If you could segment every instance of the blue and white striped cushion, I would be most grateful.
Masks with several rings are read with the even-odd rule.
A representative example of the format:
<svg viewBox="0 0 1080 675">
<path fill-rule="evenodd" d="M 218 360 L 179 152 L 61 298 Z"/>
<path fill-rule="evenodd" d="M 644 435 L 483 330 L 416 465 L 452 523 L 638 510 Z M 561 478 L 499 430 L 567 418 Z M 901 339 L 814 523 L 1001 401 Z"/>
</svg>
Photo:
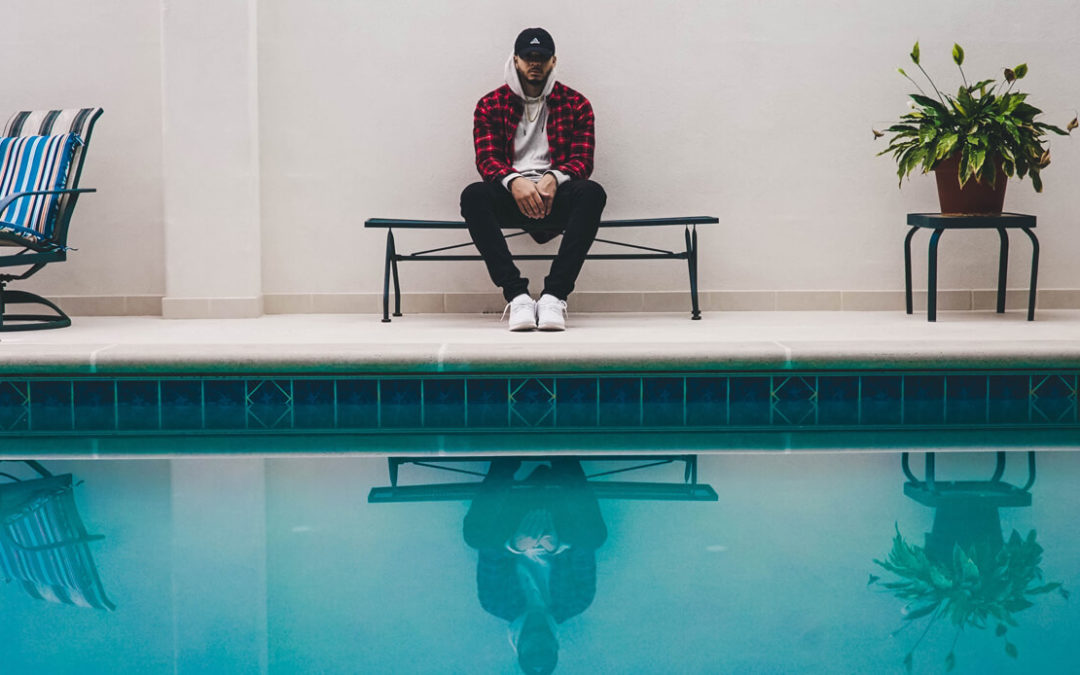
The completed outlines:
<svg viewBox="0 0 1080 675">
<path fill-rule="evenodd" d="M 65 187 L 70 163 L 75 148 L 83 142 L 75 133 L 62 135 L 0 138 L 0 200 L 16 192 L 61 189 Z M 0 231 L 9 231 L 35 241 L 45 240 L 51 236 L 60 195 L 40 195 L 16 199 L 0 216 Z"/>
</svg>

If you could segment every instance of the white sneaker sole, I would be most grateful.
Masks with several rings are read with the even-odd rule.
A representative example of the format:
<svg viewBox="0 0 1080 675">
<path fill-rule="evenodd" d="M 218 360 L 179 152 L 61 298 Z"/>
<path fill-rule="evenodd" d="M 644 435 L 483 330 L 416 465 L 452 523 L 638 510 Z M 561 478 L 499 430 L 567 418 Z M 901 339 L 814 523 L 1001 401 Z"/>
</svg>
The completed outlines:
<svg viewBox="0 0 1080 675">
<path fill-rule="evenodd" d="M 538 325 L 538 330 L 548 332 L 554 332 L 565 331 L 565 323 L 542 323 Z"/>
<path fill-rule="evenodd" d="M 511 332 L 526 332 L 535 330 L 537 327 L 535 323 L 529 322 L 528 323 L 512 324 L 508 327 Z"/>
</svg>

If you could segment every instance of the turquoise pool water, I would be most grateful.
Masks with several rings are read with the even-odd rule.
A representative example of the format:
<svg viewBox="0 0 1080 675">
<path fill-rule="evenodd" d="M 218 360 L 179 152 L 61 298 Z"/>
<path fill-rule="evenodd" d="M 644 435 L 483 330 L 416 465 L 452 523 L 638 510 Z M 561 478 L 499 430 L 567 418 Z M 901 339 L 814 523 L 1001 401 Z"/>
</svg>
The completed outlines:
<svg viewBox="0 0 1080 675">
<path fill-rule="evenodd" d="M 544 530 L 571 547 L 549 556 L 547 601 L 556 613 L 557 673 L 903 673 L 909 652 L 913 672 L 944 672 L 950 659 L 959 673 L 1075 673 L 1080 608 L 1060 592 L 1080 589 L 1080 541 L 1074 521 L 1080 509 L 1080 451 L 1038 451 L 1031 477 L 1026 447 L 1016 446 L 994 481 L 999 456 L 992 452 L 935 453 L 933 489 L 925 483 L 926 453 L 911 452 L 906 476 L 900 451 L 685 454 L 668 463 L 640 456 L 527 457 L 513 475 L 518 487 L 492 480 L 486 493 L 477 485 L 493 466 L 491 457 L 458 457 L 456 461 L 392 462 L 377 456 L 295 457 L 263 456 L 150 458 L 125 460 L 40 459 L 44 471 L 74 476 L 73 504 L 88 533 L 105 536 L 83 545 L 93 570 L 113 611 L 35 598 L 18 579 L 2 586 L 0 673 L 522 673 L 510 638 L 517 586 L 537 577 L 536 566 L 506 551 L 505 542 L 528 529 L 518 522 L 465 526 L 477 501 L 500 494 L 527 505 L 510 514 L 549 512 Z M 967 584 L 967 598 L 1007 618 L 962 617 L 960 633 L 950 616 L 904 619 L 948 594 L 927 591 L 912 603 L 884 585 L 901 579 L 873 561 L 887 559 L 897 533 L 937 565 L 940 586 Z M 1044 549 L 1036 564 L 1032 546 L 1013 545 L 1011 558 L 999 557 L 1014 530 Z M 177 439 L 143 436 L 147 454 L 169 454 Z M 24 462 L 4 461 L 0 470 L 29 480 L 37 474 Z M 35 507 L 5 502 L 5 529 Z M 1015 593 L 1001 592 L 1001 578 L 1023 581 Z M 494 460 L 504 473 L 516 470 L 505 455 Z M 953 551 L 958 542 L 963 555 L 954 580 Z M 508 557 L 510 574 L 491 571 Z M 581 484 L 574 465 L 595 477 Z M 572 559 L 573 575 L 555 568 Z M 1032 430 L 1028 445 L 1038 445 L 1040 431 Z M 296 438 L 261 439 L 285 445 Z"/>
<path fill-rule="evenodd" d="M 876 673 L 880 672 L 1075 673 L 1076 601 L 1067 597 L 1080 583 L 1080 538 L 1073 523 L 1080 501 L 1080 371 L 1068 368 L 966 370 L 295 374 L 163 374 L 0 377 L 0 505 L 1 634 L 0 673 Z"/>
</svg>

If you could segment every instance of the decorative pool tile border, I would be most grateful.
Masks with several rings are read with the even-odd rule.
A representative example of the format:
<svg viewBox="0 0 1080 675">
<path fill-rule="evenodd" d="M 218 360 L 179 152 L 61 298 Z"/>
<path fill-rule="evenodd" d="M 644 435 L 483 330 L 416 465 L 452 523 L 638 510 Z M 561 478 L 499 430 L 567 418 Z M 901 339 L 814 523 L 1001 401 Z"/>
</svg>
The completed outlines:
<svg viewBox="0 0 1080 675">
<path fill-rule="evenodd" d="M 281 430 L 401 431 L 405 430 L 440 431 L 468 429 L 700 429 L 821 428 L 984 428 L 990 426 L 1078 427 L 1078 371 L 936 372 L 839 373 L 611 374 L 598 375 L 500 376 L 268 377 L 44 378 L 0 379 L 0 435 L 177 431 L 203 432 Z"/>
</svg>

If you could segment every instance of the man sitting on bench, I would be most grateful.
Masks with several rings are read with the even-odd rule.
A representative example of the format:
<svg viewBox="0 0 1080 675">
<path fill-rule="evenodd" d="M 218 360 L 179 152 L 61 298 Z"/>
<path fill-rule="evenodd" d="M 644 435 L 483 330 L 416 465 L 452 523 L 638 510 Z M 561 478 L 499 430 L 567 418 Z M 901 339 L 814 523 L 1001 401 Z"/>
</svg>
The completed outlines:
<svg viewBox="0 0 1080 675">
<path fill-rule="evenodd" d="M 505 68 L 506 84 L 482 97 L 475 108 L 473 130 L 477 169 L 484 181 L 469 185 L 461 195 L 461 212 L 493 282 L 502 289 L 510 316 L 510 331 L 565 330 L 566 302 L 596 234 L 607 196 L 599 184 L 588 179 L 592 171 L 594 150 L 594 114 L 587 98 L 554 79 L 556 60 L 553 39 L 543 28 L 528 28 L 520 33 Z M 528 285 L 513 260 L 501 231 L 501 225 L 521 226 L 539 243 L 547 242 L 561 232 L 562 240 L 538 303 L 529 294 Z"/>
</svg>

